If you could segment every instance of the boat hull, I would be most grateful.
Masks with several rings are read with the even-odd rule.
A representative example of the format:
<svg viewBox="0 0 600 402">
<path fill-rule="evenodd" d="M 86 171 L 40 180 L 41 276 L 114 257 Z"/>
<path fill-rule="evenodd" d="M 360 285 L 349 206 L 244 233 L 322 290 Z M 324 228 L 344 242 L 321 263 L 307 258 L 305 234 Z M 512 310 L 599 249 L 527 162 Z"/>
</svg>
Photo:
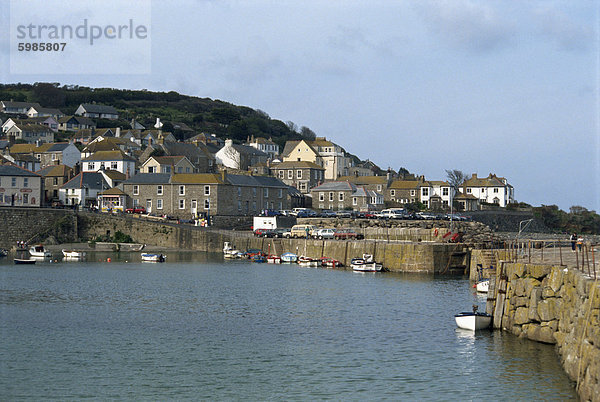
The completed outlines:
<svg viewBox="0 0 600 402">
<path fill-rule="evenodd" d="M 36 262 L 36 260 L 34 259 L 19 259 L 15 258 L 14 261 L 15 264 L 35 264 Z"/>
<path fill-rule="evenodd" d="M 282 263 L 293 263 L 297 262 L 298 258 L 298 257 L 296 254 L 292 253 L 283 253 L 280 258 Z"/>
<path fill-rule="evenodd" d="M 474 331 L 484 329 L 489 327 L 491 323 L 492 317 L 491 315 L 484 313 L 479 313 L 466 312 L 455 315 L 455 320 L 458 327 L 463 329 L 470 330 Z"/>
<path fill-rule="evenodd" d="M 86 255 L 86 253 L 82 251 L 62 250 L 63 255 L 64 259 L 76 260 L 84 258 Z"/>
<path fill-rule="evenodd" d="M 143 262 L 163 262 L 166 260 L 166 256 L 162 254 L 154 254 L 142 253 L 141 256 Z"/>
<path fill-rule="evenodd" d="M 484 280 L 480 281 L 477 282 L 476 287 L 477 292 L 483 293 L 487 293 L 489 288 L 489 278 L 488 280 Z"/>
</svg>

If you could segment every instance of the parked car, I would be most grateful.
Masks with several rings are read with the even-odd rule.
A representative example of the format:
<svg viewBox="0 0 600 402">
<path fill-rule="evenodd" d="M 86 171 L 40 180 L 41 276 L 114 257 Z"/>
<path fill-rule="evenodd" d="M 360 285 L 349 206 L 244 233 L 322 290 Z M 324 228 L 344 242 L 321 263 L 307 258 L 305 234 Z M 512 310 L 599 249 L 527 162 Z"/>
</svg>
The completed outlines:
<svg viewBox="0 0 600 402">
<path fill-rule="evenodd" d="M 405 210 L 403 209 L 385 209 L 381 211 L 376 215 L 376 216 L 381 219 L 405 219 L 407 214 Z"/>
<path fill-rule="evenodd" d="M 363 235 L 351 229 L 337 229 L 334 234 L 334 238 L 338 240 L 354 240 L 363 239 L 364 237 Z"/>
<path fill-rule="evenodd" d="M 429 220 L 433 220 L 436 219 L 436 215 L 428 212 L 418 212 L 417 215 L 421 217 L 423 219 Z"/>
<path fill-rule="evenodd" d="M 342 218 L 349 218 L 353 217 L 353 215 L 352 211 L 347 210 L 343 210 L 341 211 L 337 211 L 336 216 Z"/>
<path fill-rule="evenodd" d="M 292 216 L 292 211 L 290 210 L 281 210 L 279 211 L 280 215 L 285 216 Z"/>
<path fill-rule="evenodd" d="M 312 237 L 316 239 L 333 239 L 334 237 L 335 230 L 330 228 L 321 228 L 316 230 L 312 232 Z"/>
<path fill-rule="evenodd" d="M 290 237 L 286 235 L 291 232 L 291 229 L 289 228 L 276 228 L 278 229 L 274 229 L 271 231 L 274 235 L 273 237 L 281 238 L 286 237 Z"/>
<path fill-rule="evenodd" d="M 263 229 L 258 229 L 254 230 L 254 236 L 259 237 L 268 237 L 264 235 L 272 229 L 267 229 L 261 228 Z"/>
<path fill-rule="evenodd" d="M 265 209 L 264 211 L 263 209 L 259 215 L 259 216 L 268 217 L 278 216 L 281 215 L 280 211 Z"/>
<path fill-rule="evenodd" d="M 132 208 L 128 208 L 124 211 L 127 213 L 144 214 L 146 213 L 146 209 L 142 206 L 137 206 Z"/>
<path fill-rule="evenodd" d="M 317 228 L 313 225 L 300 224 L 298 225 L 294 225 L 291 229 L 289 233 L 285 235 L 285 237 L 300 238 L 302 238 L 311 237 L 311 236 L 313 232 Z"/>
<path fill-rule="evenodd" d="M 329 209 L 325 209 L 320 212 L 319 216 L 324 217 L 336 217 L 337 215 L 335 211 Z"/>
<path fill-rule="evenodd" d="M 316 212 L 313 210 L 309 209 L 305 209 L 300 211 L 299 210 L 296 214 L 296 217 L 299 218 L 307 218 L 316 217 L 318 216 Z"/>
</svg>

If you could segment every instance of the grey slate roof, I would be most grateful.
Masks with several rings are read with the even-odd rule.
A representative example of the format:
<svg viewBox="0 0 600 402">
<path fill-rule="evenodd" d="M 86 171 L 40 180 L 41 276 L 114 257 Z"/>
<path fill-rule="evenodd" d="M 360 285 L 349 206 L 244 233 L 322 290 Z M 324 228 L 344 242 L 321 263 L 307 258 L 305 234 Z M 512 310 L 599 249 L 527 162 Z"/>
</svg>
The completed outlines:
<svg viewBox="0 0 600 402">
<path fill-rule="evenodd" d="M 138 173 L 138 174 L 123 182 L 122 184 L 170 184 L 171 175 L 164 173 Z"/>
<path fill-rule="evenodd" d="M 267 176 L 258 176 L 238 175 L 228 174 L 226 180 L 231 184 L 237 186 L 269 187 L 283 188 L 287 189 L 289 186 L 282 182 L 278 179 L 273 177 Z"/>
<path fill-rule="evenodd" d="M 64 189 L 78 189 L 85 188 L 96 189 L 101 190 L 102 188 L 106 189 L 111 188 L 105 180 L 101 173 L 93 172 L 81 172 L 76 176 L 68 182 L 64 184 L 61 188 Z"/>
<path fill-rule="evenodd" d="M 68 143 L 54 143 L 49 149 L 44 152 L 58 152 L 62 151 L 67 148 L 70 144 Z"/>
<path fill-rule="evenodd" d="M 0 165 L 0 176 L 20 176 L 35 177 L 39 177 L 39 175 L 35 173 L 25 169 L 19 167 L 14 165 Z"/>
<path fill-rule="evenodd" d="M 331 182 L 327 182 L 320 185 L 310 190 L 312 191 L 356 191 L 357 187 L 354 184 L 347 181 L 333 181 Z"/>
<path fill-rule="evenodd" d="M 91 104 L 86 103 L 81 105 L 88 113 L 109 114 L 118 114 L 117 110 L 112 106 L 97 104 Z"/>
<path fill-rule="evenodd" d="M 242 154 L 250 155 L 255 156 L 261 156 L 267 158 L 269 157 L 269 155 L 253 147 L 244 145 L 234 144 L 233 143 L 232 147 Z"/>
</svg>

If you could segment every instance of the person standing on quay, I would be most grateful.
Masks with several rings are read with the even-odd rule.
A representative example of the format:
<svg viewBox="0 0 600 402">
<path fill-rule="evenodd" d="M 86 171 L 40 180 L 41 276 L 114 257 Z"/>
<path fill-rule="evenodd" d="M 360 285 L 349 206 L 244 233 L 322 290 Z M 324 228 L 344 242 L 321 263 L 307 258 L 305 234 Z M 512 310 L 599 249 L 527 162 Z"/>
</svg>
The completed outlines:
<svg viewBox="0 0 600 402">
<path fill-rule="evenodd" d="M 580 235 L 577 239 L 577 247 L 580 252 L 582 249 L 583 241 L 583 237 L 581 236 Z"/>
<path fill-rule="evenodd" d="M 575 233 L 573 233 L 570 237 L 572 252 L 575 252 L 576 250 L 577 234 Z"/>
</svg>

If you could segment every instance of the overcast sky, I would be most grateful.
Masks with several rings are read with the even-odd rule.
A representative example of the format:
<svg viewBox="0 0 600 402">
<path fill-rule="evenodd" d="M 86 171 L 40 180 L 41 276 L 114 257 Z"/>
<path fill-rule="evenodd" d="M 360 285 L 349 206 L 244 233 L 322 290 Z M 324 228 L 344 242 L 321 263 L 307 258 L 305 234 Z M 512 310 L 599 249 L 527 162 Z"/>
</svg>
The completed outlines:
<svg viewBox="0 0 600 402">
<path fill-rule="evenodd" d="M 600 211 L 599 59 L 600 1 L 356 1 L 178 0 L 151 2 L 151 74 L 140 74 L 135 69 L 127 74 L 73 74 L 66 65 L 64 74 L 10 74 L 7 38 L 0 39 L 2 70 L 0 77 L 3 83 L 49 81 L 78 85 L 168 91 L 216 99 L 263 110 L 273 118 L 306 126 L 363 159 L 370 159 L 383 168 L 405 168 L 433 180 L 445 180 L 447 168 L 485 176 L 491 172 L 507 178 L 514 187 L 517 200 L 535 204 L 556 204 L 566 210 L 574 204 Z M 9 6 L 4 1 L 0 7 L 2 22 L 8 26 Z M 63 1 L 65 13 L 80 2 Z M 110 57 L 98 56 L 95 63 L 111 63 Z"/>
</svg>

